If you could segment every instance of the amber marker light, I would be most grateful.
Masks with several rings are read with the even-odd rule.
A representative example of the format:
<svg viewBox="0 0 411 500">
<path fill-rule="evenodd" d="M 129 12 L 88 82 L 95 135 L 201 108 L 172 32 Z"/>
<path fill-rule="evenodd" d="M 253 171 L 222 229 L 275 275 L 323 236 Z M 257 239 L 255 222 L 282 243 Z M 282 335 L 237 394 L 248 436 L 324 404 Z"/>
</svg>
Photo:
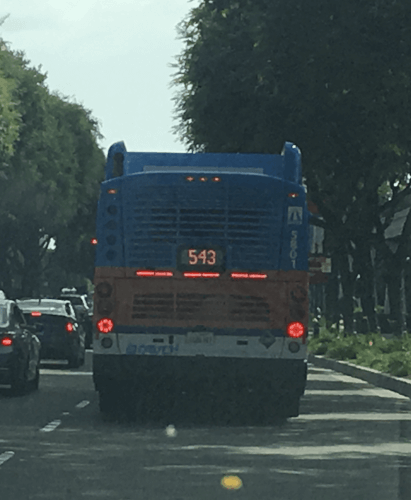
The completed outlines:
<svg viewBox="0 0 411 500">
<path fill-rule="evenodd" d="M 219 177 L 213 177 L 212 180 L 214 182 L 220 182 L 221 180 L 221 178 Z"/>
<path fill-rule="evenodd" d="M 187 180 L 185 181 L 192 182 L 195 180 L 193 176 L 188 176 L 185 178 Z"/>
<path fill-rule="evenodd" d="M 199 180 L 202 182 L 206 182 L 208 180 L 207 177 L 203 176 L 204 177 L 200 177 Z"/>
</svg>

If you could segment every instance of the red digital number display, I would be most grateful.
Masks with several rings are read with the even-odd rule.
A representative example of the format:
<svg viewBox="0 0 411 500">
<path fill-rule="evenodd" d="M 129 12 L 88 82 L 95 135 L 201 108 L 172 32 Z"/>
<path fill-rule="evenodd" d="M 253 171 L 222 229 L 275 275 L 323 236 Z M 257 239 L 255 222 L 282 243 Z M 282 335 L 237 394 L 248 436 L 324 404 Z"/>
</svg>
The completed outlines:
<svg viewBox="0 0 411 500">
<path fill-rule="evenodd" d="M 209 247 L 197 246 L 199 247 L 187 246 L 181 246 L 177 252 L 177 268 L 181 271 L 196 271 L 203 272 L 207 271 L 220 272 L 224 272 L 225 258 L 224 249 L 218 246 Z"/>
<path fill-rule="evenodd" d="M 203 250 L 195 249 L 188 249 L 188 261 L 189 265 L 195 266 L 199 264 L 207 265 L 212 266 L 216 264 L 217 260 L 217 255 L 215 250 L 209 249 L 201 249 Z"/>
</svg>

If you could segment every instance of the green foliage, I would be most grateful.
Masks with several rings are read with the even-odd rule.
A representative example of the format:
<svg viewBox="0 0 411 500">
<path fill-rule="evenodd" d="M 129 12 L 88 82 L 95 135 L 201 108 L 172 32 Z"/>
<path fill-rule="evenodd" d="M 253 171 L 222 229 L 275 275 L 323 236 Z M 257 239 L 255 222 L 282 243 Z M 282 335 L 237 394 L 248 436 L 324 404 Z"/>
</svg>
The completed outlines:
<svg viewBox="0 0 411 500">
<path fill-rule="evenodd" d="M 0 39 L 0 171 L 11 154 L 12 156 L 14 144 L 18 137 L 20 124 L 20 116 L 16 104 L 13 99 L 13 92 L 15 89 L 15 83 L 12 78 L 7 78 L 1 68 L 5 67 L 5 62 L 6 58 L 10 57 L 6 47 Z"/>
<path fill-rule="evenodd" d="M 411 374 L 411 340 L 409 336 L 398 338 L 387 339 L 379 334 L 373 333 L 365 335 L 359 335 L 339 336 L 323 329 L 317 339 L 312 338 L 309 340 L 308 347 L 310 352 L 317 355 L 324 355 L 329 358 L 341 360 L 347 360 L 356 364 L 378 370 L 396 376 L 403 377 Z"/>
<path fill-rule="evenodd" d="M 177 125 L 174 130 L 191 150 L 213 152 L 278 153 L 286 140 L 295 142 L 303 151 L 304 173 L 311 200 L 317 205 L 323 218 L 327 237 L 327 248 L 340 275 L 345 297 L 343 311 L 347 329 L 351 328 L 353 284 L 355 277 L 360 274 L 360 283 L 367 297 L 372 281 L 372 271 L 369 264 L 370 246 L 378 240 L 384 241 L 384 229 L 381 224 L 381 204 L 408 183 L 410 156 L 409 131 L 411 127 L 411 59 L 408 54 L 411 43 L 411 3 L 388 0 L 348 0 L 344 2 L 325 2 L 321 0 L 203 0 L 180 25 L 179 34 L 185 45 L 175 64 L 174 84 L 179 88 L 175 98 Z M 353 256 L 356 273 L 349 270 L 348 255 Z"/>
<path fill-rule="evenodd" d="M 45 278 L 44 272 L 45 268 L 63 269 L 90 275 L 92 271 L 92 248 L 86 249 L 83 242 L 90 239 L 94 232 L 95 210 L 100 182 L 103 176 L 104 155 L 97 145 L 99 136 L 98 125 L 88 110 L 62 96 L 50 93 L 46 85 L 46 76 L 29 65 L 23 54 L 10 51 L 6 46 L 0 54 L 1 61 L 0 88 L 2 75 L 8 84 L 10 105 L 15 112 L 15 122 L 19 124 L 18 131 L 8 141 L 8 158 L 2 163 L 3 174 L 0 178 L 0 229 L 2 236 L 0 243 L 0 258 L 3 263 L 0 270 L 0 287 L 12 294 L 32 295 L 38 294 Z M 57 246 L 55 251 L 49 251 L 49 244 L 53 240 Z"/>
</svg>

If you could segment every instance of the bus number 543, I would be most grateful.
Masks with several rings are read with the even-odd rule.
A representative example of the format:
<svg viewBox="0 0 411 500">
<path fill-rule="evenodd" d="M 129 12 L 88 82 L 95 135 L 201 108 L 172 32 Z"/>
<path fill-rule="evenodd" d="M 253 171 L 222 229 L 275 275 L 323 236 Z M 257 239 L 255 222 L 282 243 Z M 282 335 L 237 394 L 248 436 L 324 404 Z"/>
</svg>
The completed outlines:
<svg viewBox="0 0 411 500">
<path fill-rule="evenodd" d="M 191 265 L 201 264 L 208 265 L 216 265 L 216 252 L 213 250 L 208 250 L 204 249 L 200 251 L 196 249 L 188 249 L 189 263 Z"/>
</svg>

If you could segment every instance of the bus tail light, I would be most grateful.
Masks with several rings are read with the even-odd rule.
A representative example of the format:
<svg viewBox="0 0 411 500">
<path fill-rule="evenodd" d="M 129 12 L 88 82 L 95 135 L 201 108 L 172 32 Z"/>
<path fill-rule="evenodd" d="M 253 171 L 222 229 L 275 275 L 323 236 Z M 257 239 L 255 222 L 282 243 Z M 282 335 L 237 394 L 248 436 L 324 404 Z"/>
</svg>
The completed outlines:
<svg viewBox="0 0 411 500">
<path fill-rule="evenodd" d="M 114 323 L 112 319 L 108 318 L 102 318 L 97 322 L 97 326 L 98 332 L 103 333 L 109 333 L 113 330 L 114 326 Z"/>
<path fill-rule="evenodd" d="M 39 317 L 43 314 L 39 311 L 32 311 L 31 314 L 32 317 Z"/>
<path fill-rule="evenodd" d="M 1 345 L 7 347 L 11 346 L 13 344 L 13 340 L 12 337 L 6 336 L 2 338 L 0 342 Z"/>
<path fill-rule="evenodd" d="M 292 322 L 287 325 L 287 335 L 292 338 L 299 338 L 303 337 L 305 333 L 305 329 L 304 325 L 300 322 Z"/>
<path fill-rule="evenodd" d="M 98 296 L 99 297 L 103 298 L 107 298 L 111 296 L 112 290 L 112 285 L 109 283 L 105 281 L 106 282 L 100 282 L 96 287 L 95 291 Z"/>
</svg>

